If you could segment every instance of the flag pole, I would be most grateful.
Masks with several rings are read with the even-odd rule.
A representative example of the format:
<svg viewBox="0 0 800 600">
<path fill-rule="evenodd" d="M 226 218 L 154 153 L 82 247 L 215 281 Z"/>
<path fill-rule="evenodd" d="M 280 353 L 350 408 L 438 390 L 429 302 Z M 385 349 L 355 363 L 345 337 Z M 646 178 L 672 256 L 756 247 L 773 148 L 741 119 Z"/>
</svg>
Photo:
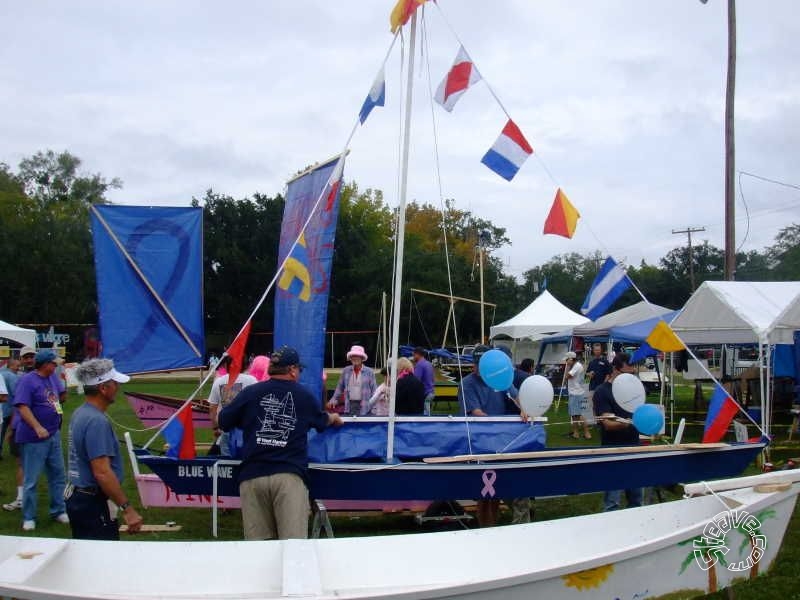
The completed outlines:
<svg viewBox="0 0 800 600">
<path fill-rule="evenodd" d="M 389 415 L 387 434 L 387 463 L 394 458 L 394 441 L 396 394 L 397 384 L 397 364 L 399 348 L 400 306 L 400 301 L 402 290 L 402 278 L 408 174 L 408 169 L 413 91 L 414 62 L 417 24 L 417 15 L 416 10 L 411 17 L 406 94 L 400 186 L 399 195 L 397 239 L 397 248 L 395 266 L 395 278 L 393 294 L 393 301 L 392 326 L 390 354 L 390 382 Z"/>
</svg>

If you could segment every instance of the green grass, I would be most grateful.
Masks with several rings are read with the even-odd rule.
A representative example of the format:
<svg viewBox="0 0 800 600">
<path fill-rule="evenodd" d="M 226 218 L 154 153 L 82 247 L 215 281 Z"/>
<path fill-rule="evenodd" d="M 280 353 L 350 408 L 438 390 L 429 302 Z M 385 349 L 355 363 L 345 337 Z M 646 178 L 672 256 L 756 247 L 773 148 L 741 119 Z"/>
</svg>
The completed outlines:
<svg viewBox="0 0 800 600">
<path fill-rule="evenodd" d="M 744 599 L 780 598 L 784 600 L 799 598 L 797 568 L 800 563 L 800 505 L 791 520 L 778 558 L 770 571 L 756 580 L 740 583 L 732 588 L 737 598 Z M 146 523 L 158 525 L 172 520 L 182 526 L 182 530 L 164 533 L 145 534 L 135 539 L 156 540 L 211 540 L 211 511 L 206 509 L 161 509 L 151 508 L 142 511 Z M 374 516 L 332 515 L 331 520 L 336 537 L 424 532 L 433 530 L 436 525 L 418 526 L 412 515 L 404 514 Z M 601 494 L 589 494 L 536 501 L 535 521 L 556 519 L 601 511 Z M 39 517 L 36 532 L 25 534 L 21 531 L 21 512 L 0 511 L 0 533 L 15 535 L 32 535 L 44 537 L 69 537 L 69 527 L 47 520 L 46 486 L 43 481 L 39 487 Z M 156 393 L 186 398 L 195 389 L 198 380 L 176 379 L 154 380 L 135 379 L 124 387 L 130 390 Z M 569 428 L 565 397 L 557 410 L 549 411 L 548 446 L 586 446 L 598 442 L 567 438 Z M 684 415 L 691 422 L 684 437 L 685 441 L 698 441 L 702 433 L 702 416 L 692 414 L 693 386 L 677 387 L 676 420 Z M 786 442 L 789 413 L 776 415 L 776 441 L 773 445 L 771 460 L 778 466 L 791 457 L 800 456 L 800 444 L 796 441 Z M 108 413 L 117 424 L 131 429 L 135 444 L 142 444 L 152 436 L 151 431 L 138 431 L 143 427 L 121 394 Z M 15 495 L 14 462 L 6 451 L 0 464 L 0 501 L 9 503 Z M 219 539 L 242 540 L 241 518 L 239 511 L 220 512 Z M 124 461 L 126 474 L 125 487 L 138 509 L 140 505 L 126 452 Z M 65 420 L 79 404 L 82 399 L 72 391 L 65 406 Z M 452 415 L 458 412 L 456 402 L 438 404 L 439 412 Z M 197 430 L 196 435 L 198 442 L 210 442 L 212 438 L 209 430 Z M 680 497 L 676 490 L 664 490 L 664 500 L 671 500 Z M 501 525 L 510 521 L 510 512 L 504 508 L 500 516 Z M 328 377 L 328 386 L 333 387 L 339 377 L 333 374 Z M 727 590 L 707 597 L 712 598 L 728 598 Z M 759 470 L 753 464 L 747 471 L 755 474 Z M 163 444 L 160 439 L 152 446 L 157 450 Z M 122 440 L 123 427 L 116 427 L 118 435 Z M 199 396 L 208 396 L 205 390 Z"/>
</svg>

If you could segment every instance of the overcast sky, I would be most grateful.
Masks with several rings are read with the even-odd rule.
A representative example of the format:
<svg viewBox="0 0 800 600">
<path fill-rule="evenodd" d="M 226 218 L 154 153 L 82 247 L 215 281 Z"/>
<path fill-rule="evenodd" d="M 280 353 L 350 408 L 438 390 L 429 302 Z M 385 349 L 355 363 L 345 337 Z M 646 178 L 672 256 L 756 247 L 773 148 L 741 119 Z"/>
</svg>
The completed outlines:
<svg viewBox="0 0 800 600">
<path fill-rule="evenodd" d="M 418 52 L 409 199 L 439 203 L 434 147 L 438 147 L 443 196 L 506 229 L 512 244 L 495 252 L 516 276 L 560 253 L 600 250 L 635 265 L 643 258 L 651 263 L 687 240 L 671 230 L 705 226 L 695 239 L 723 247 L 724 181 L 724 109 L 727 39 L 726 0 L 667 0 L 442 0 L 425 11 L 425 46 Z M 122 179 L 125 186 L 109 196 L 116 204 L 185 205 L 209 189 L 239 198 L 258 192 L 276 195 L 295 171 L 340 152 L 391 42 L 387 19 L 394 0 L 297 0 L 293 2 L 121 1 L 5 1 L 1 3 L 0 160 L 16 168 L 20 159 L 43 149 L 68 150 L 82 159 L 87 170 Z M 738 1 L 738 58 L 736 100 L 736 169 L 791 184 L 800 184 L 800 23 L 793 0 Z M 390 204 L 396 204 L 401 85 L 399 67 L 403 46 L 399 39 L 387 62 L 387 104 L 356 131 L 344 177 L 363 188 L 383 189 Z M 743 175 L 741 190 L 750 215 L 749 226 L 741 196 L 737 193 L 737 244 L 747 251 L 771 245 L 779 228 L 800 221 L 800 191 Z M 536 150 L 512 182 L 506 182 L 479 163 L 506 121 L 486 81 Z M 461 99 L 451 114 L 431 104 L 430 95 L 458 52 L 459 38 L 485 78 Z M 558 184 L 583 215 L 573 240 L 540 234 Z M 438 134 L 434 145 L 432 118 Z"/>
</svg>

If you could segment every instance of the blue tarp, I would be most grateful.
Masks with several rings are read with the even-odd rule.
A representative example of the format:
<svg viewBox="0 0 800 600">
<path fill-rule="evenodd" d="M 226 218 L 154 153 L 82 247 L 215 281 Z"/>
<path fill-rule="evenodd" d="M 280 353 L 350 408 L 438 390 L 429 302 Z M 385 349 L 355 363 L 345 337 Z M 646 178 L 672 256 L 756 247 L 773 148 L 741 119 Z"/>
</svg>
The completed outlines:
<svg viewBox="0 0 800 600">
<path fill-rule="evenodd" d="M 95 205 L 90 212 L 91 216 L 99 309 L 99 318 L 103 355 L 114 360 L 117 368 L 124 372 L 140 372 L 195 367 L 203 364 L 205 351 L 204 340 L 202 266 L 202 208 L 187 208 Z"/>
<path fill-rule="evenodd" d="M 452 456 L 468 454 L 533 451 L 544 449 L 546 445 L 546 433 L 543 425 L 518 422 L 469 422 L 470 449 L 467 440 L 467 425 L 462 422 L 429 422 L 396 422 L 394 455 L 401 460 L 417 460 L 427 457 Z M 321 433 L 312 430 L 309 435 L 309 461 L 323 463 L 347 460 L 379 460 L 386 457 L 388 423 L 352 422 L 334 430 L 326 430 Z"/>
</svg>

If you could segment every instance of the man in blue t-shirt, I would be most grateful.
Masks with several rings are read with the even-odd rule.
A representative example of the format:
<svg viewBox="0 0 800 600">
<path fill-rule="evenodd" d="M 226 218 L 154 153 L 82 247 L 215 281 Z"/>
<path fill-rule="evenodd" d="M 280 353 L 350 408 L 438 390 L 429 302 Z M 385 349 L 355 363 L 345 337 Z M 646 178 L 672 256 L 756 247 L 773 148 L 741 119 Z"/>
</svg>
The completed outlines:
<svg viewBox="0 0 800 600">
<path fill-rule="evenodd" d="M 299 383 L 301 368 L 298 353 L 294 348 L 283 346 L 272 354 L 269 369 L 270 379 L 245 388 L 218 415 L 219 426 L 225 432 L 237 427 L 243 430 L 244 445 L 239 479 L 244 535 L 247 540 L 307 538 L 309 507 L 307 478 L 308 462 L 307 434 L 312 426 L 319 432 L 331 425 L 338 426 L 343 423 L 338 414 L 324 412 L 315 396 Z"/>
<path fill-rule="evenodd" d="M 121 486 L 123 474 L 119 445 L 110 422 L 106 415 L 107 409 L 114 401 L 121 384 L 130 380 L 128 376 L 115 370 L 113 361 L 106 359 L 89 359 L 76 368 L 76 377 L 83 385 L 86 401 L 73 414 L 69 424 L 68 451 L 69 463 L 68 472 L 69 484 L 65 493 L 67 509 L 74 539 L 119 540 L 119 522 L 110 515 L 108 499 L 119 508 L 128 527 L 128 533 L 135 533 L 141 529 L 143 519 L 130 503 Z"/>
<path fill-rule="evenodd" d="M 50 500 L 49 511 L 51 518 L 61 523 L 69 523 L 64 504 L 63 493 L 65 485 L 64 465 L 60 433 L 63 411 L 60 403 L 66 389 L 63 383 L 54 373 L 60 360 L 52 349 L 43 349 L 36 353 L 34 359 L 34 370 L 25 374 L 18 382 L 15 392 L 14 405 L 18 414 L 18 420 L 15 426 L 15 441 L 20 445 L 23 467 L 23 531 L 30 531 L 36 528 L 37 502 L 37 483 L 42 472 L 46 472 Z"/>
</svg>

